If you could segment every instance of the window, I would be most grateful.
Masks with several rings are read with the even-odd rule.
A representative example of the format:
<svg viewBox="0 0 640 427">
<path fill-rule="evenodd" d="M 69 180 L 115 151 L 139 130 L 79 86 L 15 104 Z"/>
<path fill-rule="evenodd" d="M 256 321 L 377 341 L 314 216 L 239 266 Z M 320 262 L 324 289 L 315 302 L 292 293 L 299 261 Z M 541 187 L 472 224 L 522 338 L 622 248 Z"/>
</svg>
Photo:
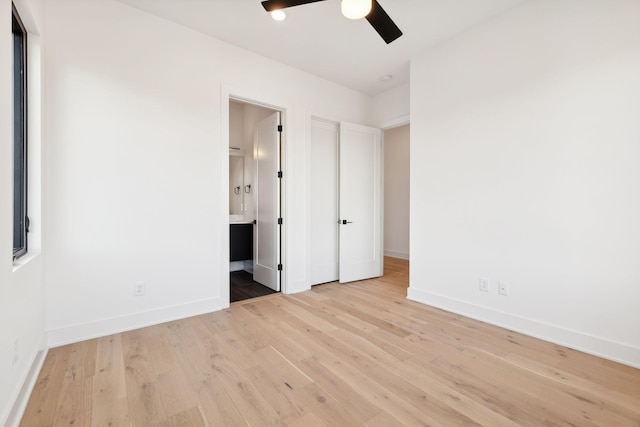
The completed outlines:
<svg viewBox="0 0 640 427">
<path fill-rule="evenodd" d="M 13 130 L 13 225 L 13 256 L 14 260 L 25 254 L 27 250 L 27 236 L 29 225 L 29 220 L 27 214 L 27 101 L 27 66 L 26 62 L 27 36 L 24 26 L 14 6 L 13 7 L 12 22 L 13 44 L 13 113 L 14 117 Z"/>
</svg>

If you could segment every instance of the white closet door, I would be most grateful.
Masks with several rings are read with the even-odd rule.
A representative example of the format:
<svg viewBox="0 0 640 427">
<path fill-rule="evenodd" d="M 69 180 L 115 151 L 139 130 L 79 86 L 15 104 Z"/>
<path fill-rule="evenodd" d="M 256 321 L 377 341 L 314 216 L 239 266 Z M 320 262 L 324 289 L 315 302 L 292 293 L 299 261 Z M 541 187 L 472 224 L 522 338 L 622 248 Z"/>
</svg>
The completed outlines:
<svg viewBox="0 0 640 427">
<path fill-rule="evenodd" d="M 311 142 L 310 153 L 311 157 L 310 190 L 311 197 L 310 212 L 311 227 L 310 234 L 310 284 L 314 285 L 338 280 L 338 152 L 339 127 L 337 123 L 332 123 L 312 118 L 311 125 Z"/>
<path fill-rule="evenodd" d="M 349 123 L 340 123 L 339 166 L 339 212 L 340 216 L 339 247 L 339 279 L 341 283 L 381 276 L 382 272 L 382 164 L 381 160 L 382 144 L 382 130 Z"/>
</svg>

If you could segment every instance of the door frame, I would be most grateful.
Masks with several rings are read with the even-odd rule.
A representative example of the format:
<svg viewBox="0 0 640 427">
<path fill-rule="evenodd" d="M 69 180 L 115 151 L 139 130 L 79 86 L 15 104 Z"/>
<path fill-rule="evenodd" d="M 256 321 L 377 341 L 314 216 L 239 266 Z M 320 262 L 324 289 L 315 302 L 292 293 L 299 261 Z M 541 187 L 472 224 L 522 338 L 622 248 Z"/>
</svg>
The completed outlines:
<svg viewBox="0 0 640 427">
<path fill-rule="evenodd" d="M 222 84 L 220 100 L 220 129 L 219 160 L 218 164 L 220 172 L 221 194 L 223 200 L 229 200 L 229 167 L 228 156 L 230 139 L 229 124 L 229 104 L 231 100 L 266 108 L 280 112 L 280 120 L 283 127 L 280 146 L 281 168 L 284 173 L 281 180 L 280 201 L 281 216 L 285 219 L 281 228 L 280 249 L 280 261 L 283 265 L 283 269 L 280 273 L 280 292 L 288 294 L 287 263 L 288 254 L 286 242 L 287 218 L 287 175 L 286 171 L 290 170 L 287 158 L 287 143 L 290 129 L 288 125 L 291 109 L 250 95 L 244 95 L 239 91 L 232 90 Z M 230 304 L 229 246 L 230 242 L 229 227 L 229 215 L 228 202 L 220 204 L 220 240 L 221 244 L 220 251 L 220 309 L 228 308 Z"/>
</svg>

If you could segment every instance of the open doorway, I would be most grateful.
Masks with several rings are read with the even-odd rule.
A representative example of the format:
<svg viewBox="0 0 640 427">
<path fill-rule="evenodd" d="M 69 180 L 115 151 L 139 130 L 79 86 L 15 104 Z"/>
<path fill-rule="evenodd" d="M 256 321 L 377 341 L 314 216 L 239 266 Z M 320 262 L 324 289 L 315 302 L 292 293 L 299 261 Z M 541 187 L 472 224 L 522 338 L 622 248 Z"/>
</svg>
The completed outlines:
<svg viewBox="0 0 640 427">
<path fill-rule="evenodd" d="M 281 154 L 282 138 L 281 112 L 270 108 L 235 99 L 229 99 L 229 246 L 230 303 L 278 292 L 281 288 L 282 263 L 281 259 L 282 211 L 282 158 Z"/>
<path fill-rule="evenodd" d="M 409 212 L 410 204 L 410 124 L 400 126 L 384 130 L 384 187 L 385 191 L 384 208 L 384 252 L 385 258 L 392 258 L 398 266 L 407 264 L 410 257 L 410 217 Z"/>
</svg>

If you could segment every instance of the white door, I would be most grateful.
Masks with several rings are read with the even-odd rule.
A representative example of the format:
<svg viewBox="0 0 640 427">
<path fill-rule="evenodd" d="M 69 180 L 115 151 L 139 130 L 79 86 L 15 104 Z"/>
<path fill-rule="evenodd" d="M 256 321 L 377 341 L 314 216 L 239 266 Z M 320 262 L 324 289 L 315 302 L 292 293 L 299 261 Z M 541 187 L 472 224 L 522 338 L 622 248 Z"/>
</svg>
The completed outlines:
<svg viewBox="0 0 640 427">
<path fill-rule="evenodd" d="M 340 123 L 339 161 L 339 279 L 341 283 L 382 276 L 382 214 L 381 210 L 382 194 L 381 152 L 382 148 L 381 130 L 348 123 Z"/>
<path fill-rule="evenodd" d="M 310 157 L 311 155 L 309 194 L 310 200 L 310 207 L 309 212 L 311 225 L 310 230 L 309 263 L 310 284 L 313 285 L 335 281 L 339 279 L 338 257 L 338 228 L 337 224 L 338 214 L 338 159 L 339 127 L 338 123 L 325 121 L 314 118 L 311 122 L 311 136 Z"/>
<path fill-rule="evenodd" d="M 254 261 L 253 270 L 254 280 L 276 291 L 280 291 L 280 276 L 278 268 L 280 261 L 280 226 L 277 221 L 280 216 L 280 180 L 277 175 L 280 170 L 280 113 L 276 112 L 259 122 L 256 127 L 254 139 L 254 150 L 255 168 L 254 173 L 256 221 L 254 228 Z"/>
</svg>

